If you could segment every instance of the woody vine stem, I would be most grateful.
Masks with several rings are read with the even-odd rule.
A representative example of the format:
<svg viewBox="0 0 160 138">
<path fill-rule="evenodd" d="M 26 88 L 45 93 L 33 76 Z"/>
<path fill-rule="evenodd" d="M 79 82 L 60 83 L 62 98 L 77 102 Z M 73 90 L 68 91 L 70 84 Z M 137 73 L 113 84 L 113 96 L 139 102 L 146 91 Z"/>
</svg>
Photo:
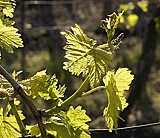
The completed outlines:
<svg viewBox="0 0 160 138">
<path fill-rule="evenodd" d="M 23 89 L 21 87 L 13 78 L 0 64 L 0 74 L 4 76 L 10 83 L 13 87 L 15 91 L 13 95 L 14 97 L 17 94 L 19 94 L 28 106 L 30 109 L 33 115 L 37 122 L 41 132 L 42 138 L 47 138 L 46 130 L 45 129 L 44 125 L 42 121 L 42 117 L 39 113 L 39 112 L 34 104 L 30 99 L 25 93 Z M 16 114 L 16 109 L 15 109 L 12 101 L 9 101 L 10 104 L 14 114 L 15 115 L 20 128 L 24 135 L 25 133 L 26 135 L 26 129 L 25 131 L 22 122 L 18 116 L 17 112 Z"/>
</svg>

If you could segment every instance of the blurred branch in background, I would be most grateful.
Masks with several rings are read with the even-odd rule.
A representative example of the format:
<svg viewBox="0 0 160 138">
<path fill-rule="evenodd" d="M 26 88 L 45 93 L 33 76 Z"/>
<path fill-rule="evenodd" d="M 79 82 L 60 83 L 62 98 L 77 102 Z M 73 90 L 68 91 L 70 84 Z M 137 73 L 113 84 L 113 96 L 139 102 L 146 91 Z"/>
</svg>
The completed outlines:
<svg viewBox="0 0 160 138">
<path fill-rule="evenodd" d="M 128 116 L 131 112 L 131 110 L 136 101 L 137 100 L 141 100 L 142 96 L 142 92 L 144 96 L 146 92 L 146 85 L 148 78 L 150 71 L 151 73 L 151 68 L 154 62 L 155 58 L 155 53 L 157 46 L 158 38 L 158 34 L 155 28 L 155 17 L 159 14 L 156 14 L 160 12 L 160 8 L 157 8 L 155 13 L 149 22 L 147 27 L 145 29 L 147 30 L 145 36 L 143 36 L 144 40 L 143 47 L 143 51 L 141 56 L 138 62 L 137 68 L 137 72 L 135 80 L 132 86 L 132 88 L 128 98 L 128 101 L 129 105 L 123 113 L 121 113 L 121 117 L 125 119 L 126 121 Z M 125 123 L 121 121 L 119 121 L 119 127 L 126 126 L 127 122 L 127 121 Z M 147 100 L 147 98 L 144 99 Z"/>
</svg>

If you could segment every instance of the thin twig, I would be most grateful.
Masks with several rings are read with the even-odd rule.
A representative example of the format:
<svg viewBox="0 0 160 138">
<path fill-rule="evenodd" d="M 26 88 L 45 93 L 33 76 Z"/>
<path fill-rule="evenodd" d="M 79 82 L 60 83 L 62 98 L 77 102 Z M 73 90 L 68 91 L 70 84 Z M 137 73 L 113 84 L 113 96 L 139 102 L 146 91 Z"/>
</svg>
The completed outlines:
<svg viewBox="0 0 160 138">
<path fill-rule="evenodd" d="M 9 100 L 9 97 L 8 99 L 9 103 L 12 109 L 13 114 L 14 114 L 20 129 L 23 136 L 26 136 L 27 134 L 27 132 L 21 119 L 20 118 L 20 117 L 14 104 L 14 100 Z"/>
<path fill-rule="evenodd" d="M 118 132 L 120 130 L 129 130 L 133 129 L 142 128 L 154 126 L 160 125 L 160 122 L 155 123 L 146 124 L 142 125 L 134 126 L 127 127 L 117 128 Z M 109 129 L 89 129 L 90 132 L 102 132 L 109 131 Z M 114 128 L 113 130 L 115 130 Z"/>
<path fill-rule="evenodd" d="M 18 93 L 23 99 L 30 109 L 37 122 L 40 129 L 42 138 L 47 138 L 46 130 L 45 129 L 44 125 L 42 121 L 42 117 L 43 116 L 39 115 L 39 111 L 38 110 L 34 104 L 30 99 L 28 96 L 21 87 L 13 78 L 0 64 L 0 74 L 1 74 L 8 80 L 15 90 L 18 90 Z"/>
</svg>

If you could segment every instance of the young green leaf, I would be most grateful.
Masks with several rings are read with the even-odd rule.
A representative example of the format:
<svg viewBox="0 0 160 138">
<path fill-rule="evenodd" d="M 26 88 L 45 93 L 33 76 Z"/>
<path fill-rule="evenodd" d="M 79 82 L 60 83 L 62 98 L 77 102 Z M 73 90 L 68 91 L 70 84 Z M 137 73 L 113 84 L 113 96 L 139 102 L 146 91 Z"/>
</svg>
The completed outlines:
<svg viewBox="0 0 160 138">
<path fill-rule="evenodd" d="M 12 27 L 7 27 L 4 25 L 3 24 L 2 20 L 0 20 L 0 44 L 1 48 L 3 48 L 9 52 L 9 53 L 13 53 L 13 48 L 23 47 L 23 42 L 21 38 L 19 37 L 21 36 L 18 32 L 17 34 L 18 29 L 15 28 L 11 26 Z"/>
<path fill-rule="evenodd" d="M 10 27 L 15 24 L 15 21 L 11 20 L 8 18 L 4 17 L 4 13 L 1 12 L 0 14 L 0 18 L 2 21 L 4 26 L 5 24 L 6 27 Z"/>
<path fill-rule="evenodd" d="M 9 117 L 5 116 L 7 115 L 6 113 L 4 117 L 3 114 L 3 108 L 1 108 L 0 111 L 0 137 L 4 138 L 9 137 L 7 138 L 20 137 L 22 136 L 20 132 L 20 130 L 15 117 L 14 115 L 10 115 Z M 18 113 L 21 119 L 23 120 L 25 118 L 22 113 L 22 111 L 18 111 Z"/>
<path fill-rule="evenodd" d="M 13 15 L 16 4 L 16 1 L 14 0 L 1 0 L 0 3 L 1 8 L 2 6 L 3 12 L 6 16 L 6 17 L 10 16 L 9 17 L 13 18 Z"/>
<path fill-rule="evenodd" d="M 50 76 L 46 74 L 46 70 L 44 70 L 39 72 L 38 72 L 32 77 L 28 79 L 20 81 L 19 82 L 23 88 L 27 93 L 28 95 L 32 95 L 34 99 L 35 98 L 39 95 L 44 99 L 47 100 L 51 99 L 54 105 L 61 106 L 62 101 L 61 98 L 65 96 L 64 95 L 66 89 L 65 85 L 61 86 L 59 84 L 59 88 L 58 86 L 56 86 L 58 82 L 58 79 L 56 79 L 56 75 L 53 75 L 51 78 Z"/>
<path fill-rule="evenodd" d="M 7 88 L 11 88 L 12 86 L 5 77 L 2 77 L 4 76 L 0 74 L 0 83 L 1 87 L 7 89 Z"/>
<path fill-rule="evenodd" d="M 60 112 L 59 115 L 61 116 L 58 116 L 61 120 L 64 125 L 67 129 L 68 133 L 69 133 L 70 137 L 77 138 L 90 138 L 89 131 L 88 132 L 89 126 L 85 123 L 92 120 L 86 115 L 86 111 L 85 110 L 81 110 L 81 108 L 83 107 L 79 106 L 74 110 L 73 106 L 70 106 L 69 111 L 65 112 Z"/>
<path fill-rule="evenodd" d="M 101 74 L 105 74 L 105 73 L 107 69 L 107 62 L 111 62 L 111 60 L 110 53 L 106 52 L 106 51 L 99 48 L 95 48 L 89 53 L 92 58 L 92 60 L 90 64 L 92 67 L 90 71 L 90 82 L 92 89 L 94 85 L 94 84 L 99 82 L 99 79 L 101 79 Z"/>
<path fill-rule="evenodd" d="M 115 127 L 115 131 L 117 132 L 117 127 L 118 127 L 117 123 L 117 119 L 119 118 L 121 119 L 118 114 L 118 110 L 119 110 L 123 111 L 128 105 L 128 103 L 126 103 L 126 100 L 123 94 L 124 92 L 124 90 L 129 90 L 129 85 L 134 78 L 134 76 L 130 74 L 132 72 L 127 69 L 129 68 L 121 68 L 117 70 L 116 75 L 114 71 L 109 71 L 103 79 L 103 81 L 106 87 L 106 91 L 108 96 L 108 107 L 105 108 L 104 111 L 103 115 L 105 116 L 108 126 L 110 132 L 112 132 L 113 126 Z"/>
<path fill-rule="evenodd" d="M 61 106 L 62 101 L 63 102 L 61 98 L 65 97 L 64 96 L 64 93 L 66 89 L 65 85 L 64 84 L 61 88 L 60 84 L 58 89 L 57 90 L 57 86 L 52 86 L 54 85 L 50 86 L 48 89 L 49 91 L 49 95 L 54 105 L 59 106 L 57 107 Z"/>
<path fill-rule="evenodd" d="M 44 124 L 45 128 L 47 133 L 55 137 L 56 138 L 71 138 L 65 126 L 63 125 L 57 125 L 54 123 L 48 122 Z M 26 126 L 26 129 L 30 131 L 29 132 L 30 136 L 34 136 L 39 137 L 41 136 L 41 133 L 39 128 L 38 125 L 33 125 L 35 126 Z"/>
<path fill-rule="evenodd" d="M 93 49 L 93 46 L 97 43 L 94 40 L 89 38 L 84 34 L 82 29 L 76 24 L 75 23 L 76 27 L 71 27 L 74 33 L 73 35 L 72 32 L 68 31 L 68 33 L 62 32 L 60 33 L 66 36 L 67 41 L 66 45 L 67 44 L 64 48 L 66 51 L 65 59 L 66 58 L 71 62 L 64 62 L 65 67 L 64 65 L 63 69 L 68 70 L 73 74 L 79 76 L 83 71 L 83 76 L 87 75 L 88 71 L 89 73 L 88 62 L 89 64 L 92 58 L 93 57 L 89 56 L 89 52 Z"/>
<path fill-rule="evenodd" d="M 53 123 L 46 123 L 45 126 L 47 133 L 52 135 L 57 138 L 71 138 L 65 126 L 63 125 L 57 125 Z"/>
<path fill-rule="evenodd" d="M 68 33 L 62 32 L 61 33 L 66 36 L 67 41 L 66 45 L 67 44 L 64 48 L 66 51 L 65 59 L 66 57 L 69 61 L 68 62 L 64 62 L 64 67 L 62 67 L 66 70 L 69 70 L 73 74 L 79 76 L 82 72 L 82 76 L 84 76 L 88 74 L 90 71 L 90 81 L 92 88 L 95 82 L 99 83 L 98 82 L 101 77 L 101 74 L 104 74 L 107 68 L 107 62 L 111 62 L 111 60 L 110 53 L 102 49 L 94 47 L 96 43 L 94 40 L 89 38 L 84 34 L 82 29 L 76 23 L 75 27 L 71 27 L 74 33 L 74 35 L 72 32 L 68 31 Z"/>
<path fill-rule="evenodd" d="M 101 22 L 103 26 L 101 27 L 107 31 L 109 30 L 116 29 L 117 28 L 123 13 L 122 11 L 122 13 L 118 13 L 118 15 L 114 12 L 113 14 L 109 15 L 108 14 L 109 19 L 106 18 L 106 20 L 102 20 Z M 113 33 L 113 34 L 112 38 L 114 36 L 114 31 L 110 33 Z"/>
<path fill-rule="evenodd" d="M 40 137 L 41 135 L 40 129 L 39 129 L 38 125 L 33 125 L 35 126 L 26 126 L 26 130 L 29 130 L 28 134 L 29 133 L 31 137 L 33 136 Z"/>
<path fill-rule="evenodd" d="M 81 110 L 81 108 L 83 107 L 79 106 L 74 110 L 73 106 L 70 106 L 69 111 L 67 111 L 67 116 L 69 120 L 69 123 L 75 130 L 80 127 L 81 128 L 85 130 L 86 130 L 90 127 L 86 124 L 85 123 L 92 120 L 86 115 L 86 111 L 85 110 Z"/>
<path fill-rule="evenodd" d="M 43 97 L 41 98 L 48 99 L 46 100 L 50 99 L 49 96 L 48 88 L 50 85 L 51 81 L 55 80 L 54 79 L 53 77 L 53 80 L 52 80 L 49 75 L 46 74 L 46 70 L 45 70 L 38 72 L 33 76 L 28 79 L 20 81 L 19 82 L 22 86 L 25 91 L 26 91 L 28 95 L 32 95 L 34 99 L 35 98 L 40 94 L 38 93 L 44 93 L 40 95 Z"/>
</svg>

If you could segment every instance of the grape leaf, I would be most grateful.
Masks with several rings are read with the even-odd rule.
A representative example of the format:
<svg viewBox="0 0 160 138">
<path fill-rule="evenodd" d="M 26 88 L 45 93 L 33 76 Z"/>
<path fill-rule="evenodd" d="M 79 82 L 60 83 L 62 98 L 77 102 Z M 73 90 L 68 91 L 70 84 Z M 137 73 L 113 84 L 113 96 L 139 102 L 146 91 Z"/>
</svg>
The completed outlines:
<svg viewBox="0 0 160 138">
<path fill-rule="evenodd" d="M 69 111 L 65 112 L 62 112 L 62 111 L 58 114 L 60 115 L 59 117 L 64 125 L 66 127 L 69 134 L 71 136 L 74 138 L 90 138 L 89 131 L 88 132 L 89 126 L 85 123 L 92 120 L 86 115 L 86 111 L 85 110 L 81 110 L 81 108 L 83 107 L 79 106 L 74 110 L 73 106 L 70 106 Z"/>
<path fill-rule="evenodd" d="M 86 111 L 85 110 L 81 110 L 81 108 L 83 107 L 79 106 L 74 110 L 73 106 L 70 106 L 68 113 L 67 111 L 67 116 L 69 120 L 69 123 L 75 130 L 80 127 L 81 128 L 85 130 L 89 128 L 90 127 L 86 124 L 85 123 L 89 121 L 91 121 L 91 119 L 86 115 Z"/>
<path fill-rule="evenodd" d="M 58 89 L 57 90 L 57 86 L 51 86 L 47 89 L 49 89 L 49 95 L 54 105 L 61 106 L 62 101 L 63 102 L 61 98 L 62 98 L 64 97 L 64 93 L 66 89 L 65 85 L 64 84 L 61 88 L 60 84 Z"/>
<path fill-rule="evenodd" d="M 129 68 L 119 68 L 115 74 L 115 71 L 108 71 L 106 75 L 103 79 L 103 81 L 106 87 L 106 91 L 108 95 L 108 107 L 105 108 L 104 111 L 103 115 L 105 116 L 108 126 L 110 132 L 112 132 L 113 126 L 115 127 L 116 134 L 117 132 L 117 127 L 118 127 L 117 123 L 117 119 L 119 118 L 123 120 L 123 119 L 119 117 L 118 113 L 118 109 L 119 110 L 123 111 L 128 105 L 128 103 L 126 103 L 126 100 L 123 94 L 124 92 L 124 90 L 129 90 L 129 85 L 134 78 L 134 76 L 130 74 L 132 72 L 127 69 Z"/>
<path fill-rule="evenodd" d="M 58 86 L 60 87 L 56 86 L 58 82 L 58 79 L 56 79 L 56 75 L 53 75 L 51 78 L 50 76 L 46 74 L 46 70 L 44 70 L 39 72 L 38 72 L 33 76 L 28 79 L 20 81 L 19 82 L 23 88 L 27 93 L 28 95 L 32 95 L 34 99 L 35 98 L 39 95 L 43 98 L 47 100 L 51 99 L 54 105 L 61 106 L 62 101 L 61 98 L 65 96 L 64 95 L 66 89 L 65 85 L 61 86 L 60 85 Z"/>
<path fill-rule="evenodd" d="M 104 50 L 99 48 L 95 48 L 96 41 L 87 37 L 83 32 L 79 25 L 75 24 L 76 27 L 71 27 L 71 28 L 74 33 L 74 35 L 72 32 L 68 31 L 68 33 L 64 32 L 61 32 L 61 34 L 65 35 L 65 36 L 67 40 L 66 45 L 64 48 L 66 51 L 65 59 L 66 58 L 70 61 L 64 63 L 63 69 L 68 70 L 73 74 L 71 75 L 75 75 L 79 76 L 82 72 L 82 76 L 84 76 L 88 74 L 90 72 L 91 74 L 90 79 L 90 83 L 93 88 L 94 83 L 98 82 L 101 77 L 101 73 L 105 73 L 107 66 L 107 62 L 111 62 L 111 59 L 110 54 L 112 54 Z"/>
<path fill-rule="evenodd" d="M 3 24 L 4 25 L 8 27 L 10 27 L 15 24 L 15 21 L 8 19 L 10 18 L 5 18 L 4 15 L 5 14 L 1 12 L 0 15 L 0 19 L 2 20 Z"/>
<path fill-rule="evenodd" d="M 34 126 L 29 125 L 31 126 L 26 126 L 26 130 L 30 130 L 29 131 L 28 133 L 32 135 L 29 136 L 33 137 L 31 136 L 36 136 L 37 137 L 41 136 L 41 133 L 39 128 L 38 125 L 32 125 Z"/>
<path fill-rule="evenodd" d="M 0 74 L 0 84 L 1 88 L 6 88 L 4 89 L 11 88 L 12 86 L 5 77 L 2 77 L 4 76 Z"/>
<path fill-rule="evenodd" d="M 9 106 L 7 111 L 3 116 L 3 108 L 0 108 L 0 137 L 4 138 L 9 137 L 7 138 L 20 137 L 22 136 L 20 132 L 20 130 L 15 117 L 14 115 L 10 115 L 8 118 L 7 115 L 11 108 Z M 19 117 L 20 115 L 21 120 L 25 119 L 25 118 L 22 113 L 22 111 L 18 111 Z"/>
<path fill-rule="evenodd" d="M 14 0 L 1 0 L 0 3 L 1 8 L 2 7 L 4 15 L 5 14 L 8 18 L 8 16 L 12 18 L 13 18 L 13 15 L 16 4 L 16 1 Z"/>
<path fill-rule="evenodd" d="M 101 80 L 101 74 L 105 74 L 107 67 L 107 62 L 111 62 L 111 58 L 109 53 L 104 50 L 103 50 L 99 48 L 94 48 L 92 52 L 90 52 L 90 54 L 93 58 L 90 64 L 92 66 L 93 66 L 90 71 L 90 83 L 92 87 L 93 87 L 93 85 L 97 82 L 98 84 L 99 80 L 100 78 Z"/>
<path fill-rule="evenodd" d="M 53 123 L 46 123 L 45 127 L 48 134 L 50 134 L 56 137 L 57 138 L 70 138 L 70 136 L 65 126 L 63 125 L 57 125 Z"/>
<path fill-rule="evenodd" d="M 44 125 L 47 133 L 57 138 L 70 138 L 70 136 L 65 126 L 64 128 L 64 125 L 57 125 L 53 123 L 49 122 L 47 123 L 44 124 Z M 41 135 L 41 133 L 39 129 L 38 125 L 34 125 L 32 126 L 26 126 L 26 129 L 29 130 L 29 134 L 32 136 L 40 137 Z"/>
<path fill-rule="evenodd" d="M 34 97 L 32 98 L 36 98 L 39 94 L 37 93 L 47 93 L 47 95 L 43 96 L 47 99 L 49 98 L 49 94 L 47 90 L 50 84 L 50 76 L 46 74 L 46 70 L 45 70 L 38 72 L 33 76 L 28 79 L 20 81 L 19 82 L 23 88 L 27 93 L 28 95 L 32 95 Z"/>
<path fill-rule="evenodd" d="M 13 53 L 13 48 L 23 47 L 23 42 L 21 38 L 20 39 L 21 34 L 17 33 L 18 29 L 15 28 L 11 26 L 12 27 L 7 27 L 4 25 L 3 24 L 2 20 L 0 20 L 0 44 L 1 48 L 3 48 L 9 52 L 9 53 Z"/>
<path fill-rule="evenodd" d="M 11 94 L 14 90 L 12 86 L 5 77 L 2 76 L 4 75 L 0 75 L 0 87 L 1 85 L 0 92 L 0 99 L 3 98 L 1 99 L 8 97 L 6 96 L 11 96 Z M 12 75 L 13 79 L 16 79 L 14 80 L 18 81 L 17 77 L 21 72 L 22 71 L 17 72 L 13 71 Z"/>
<path fill-rule="evenodd" d="M 93 48 L 93 46 L 97 43 L 94 40 L 89 38 L 84 34 L 82 29 L 76 23 L 75 26 L 77 27 L 71 27 L 72 31 L 73 29 L 74 34 L 71 33 L 73 32 L 68 31 L 68 33 L 62 32 L 60 33 L 66 36 L 67 41 L 66 45 L 67 44 L 64 48 L 66 51 L 65 59 L 66 58 L 70 60 L 70 62 L 64 62 L 64 64 L 63 69 L 68 70 L 73 74 L 79 76 L 83 71 L 83 76 L 87 74 L 89 70 L 87 67 L 91 60 L 91 56 L 88 55 L 89 53 Z"/>
</svg>

